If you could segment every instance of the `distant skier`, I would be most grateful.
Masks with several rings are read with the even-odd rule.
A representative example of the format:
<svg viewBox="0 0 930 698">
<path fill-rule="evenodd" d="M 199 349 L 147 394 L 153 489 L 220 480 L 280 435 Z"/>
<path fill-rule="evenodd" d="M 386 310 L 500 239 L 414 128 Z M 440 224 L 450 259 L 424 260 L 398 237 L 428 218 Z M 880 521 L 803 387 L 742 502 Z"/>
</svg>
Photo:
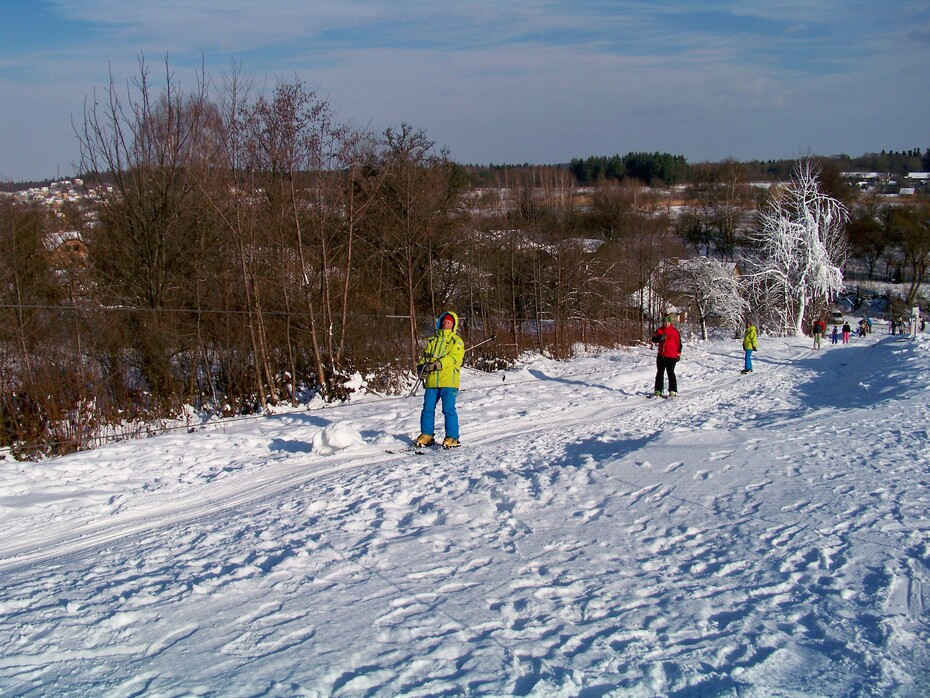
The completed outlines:
<svg viewBox="0 0 930 698">
<path fill-rule="evenodd" d="M 838 328 L 835 324 L 832 329 L 831 338 L 831 343 L 834 345 L 838 343 Z"/>
<path fill-rule="evenodd" d="M 842 334 L 843 344 L 848 344 L 851 332 L 851 328 L 847 320 L 844 324 L 842 330 Z"/>
<path fill-rule="evenodd" d="M 428 446 L 434 442 L 435 411 L 437 403 L 441 401 L 444 418 L 445 436 L 442 446 L 446 448 L 454 448 L 459 446 L 459 422 L 455 404 L 460 383 L 460 370 L 464 356 L 464 343 L 457 333 L 458 325 L 458 317 L 453 311 L 442 313 L 437 320 L 435 333 L 428 341 L 418 365 L 423 373 L 424 401 L 420 419 L 421 432 L 415 442 L 417 446 Z"/>
<path fill-rule="evenodd" d="M 657 328 L 651 340 L 658 345 L 657 360 L 657 371 L 654 390 L 655 396 L 661 396 L 664 388 L 664 375 L 668 375 L 669 390 L 668 397 L 675 397 L 677 393 L 677 381 L 675 373 L 675 366 L 679 360 L 681 355 L 682 344 L 679 332 L 673 325 L 671 316 L 667 314 L 664 318 L 664 326 Z"/>
<path fill-rule="evenodd" d="M 813 348 L 818 350 L 821 346 L 821 340 L 822 336 L 825 331 L 825 323 L 820 318 L 814 321 L 812 328 L 813 342 Z"/>
<path fill-rule="evenodd" d="M 757 329 L 747 317 L 743 340 L 743 348 L 745 353 L 744 360 L 744 368 L 742 373 L 748 373 L 753 371 L 752 362 L 752 352 L 757 350 Z"/>
</svg>

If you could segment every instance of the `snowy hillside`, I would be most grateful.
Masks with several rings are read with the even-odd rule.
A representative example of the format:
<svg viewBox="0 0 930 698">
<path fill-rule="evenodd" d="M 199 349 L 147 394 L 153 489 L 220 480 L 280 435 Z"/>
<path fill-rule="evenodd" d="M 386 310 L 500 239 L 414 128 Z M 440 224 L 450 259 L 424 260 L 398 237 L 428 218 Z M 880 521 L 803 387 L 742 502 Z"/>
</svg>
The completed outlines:
<svg viewBox="0 0 930 698">
<path fill-rule="evenodd" d="M 930 679 L 930 459 L 928 452 L 930 341 L 889 337 L 877 326 L 875 336 L 813 351 L 805 338 L 761 338 L 754 373 L 743 377 L 740 342 L 687 343 L 678 372 L 681 396 L 671 401 L 645 398 L 654 374 L 654 356 L 644 347 L 559 363 L 537 358 L 506 374 L 465 373 L 460 401 L 463 449 L 421 455 L 385 453 L 417 433 L 420 398 L 363 398 L 348 406 L 215 424 L 35 464 L 0 461 L 0 694 L 22 696 L 420 696 L 459 695 L 610 696 L 927 696 Z"/>
</svg>

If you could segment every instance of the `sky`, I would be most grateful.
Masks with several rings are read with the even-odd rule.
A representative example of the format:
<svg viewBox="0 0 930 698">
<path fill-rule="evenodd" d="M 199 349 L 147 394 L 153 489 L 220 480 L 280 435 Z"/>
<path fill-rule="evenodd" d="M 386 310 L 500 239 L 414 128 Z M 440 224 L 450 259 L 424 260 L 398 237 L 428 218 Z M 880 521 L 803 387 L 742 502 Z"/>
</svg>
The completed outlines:
<svg viewBox="0 0 930 698">
<path fill-rule="evenodd" d="M 236 65 L 258 91 L 298 77 L 325 99 L 346 123 L 376 131 L 405 122 L 423 130 L 460 163 L 566 162 L 574 157 L 643 151 L 671 152 L 695 161 L 763 159 L 929 147 L 930 93 L 926 88 L 926 67 L 930 62 L 930 6 L 923 0 L 898 0 L 892 4 L 854 0 L 751 0 L 738 2 L 670 0 L 479 0 L 451 3 L 444 0 L 312 0 L 308 2 L 233 0 L 0 0 L 0 181 L 71 175 L 80 157 L 72 123 L 81 125 L 85 104 L 107 84 L 109 74 L 123 88 L 137 74 L 140 55 L 154 68 L 167 61 L 177 80 L 191 85 L 202 62 L 217 91 Z"/>
<path fill-rule="evenodd" d="M 12 696 L 230 696 L 317 697 L 473 696 L 741 698 L 855 696 L 926 697 L 930 678 L 930 459 L 928 455 L 930 333 L 906 338 L 875 321 L 873 335 L 812 349 L 810 337 L 759 337 L 753 373 L 744 375 L 741 341 L 729 335 L 699 342 L 686 330 L 676 399 L 651 398 L 655 351 L 645 346 L 586 353 L 566 362 L 528 354 L 509 370 L 485 374 L 465 367 L 458 402 L 463 447 L 417 454 L 402 452 L 416 432 L 422 398 L 355 394 L 346 405 L 287 408 L 267 416 L 190 423 L 151 438 L 133 439 L 38 463 L 0 459 L 0 692 Z"/>
</svg>

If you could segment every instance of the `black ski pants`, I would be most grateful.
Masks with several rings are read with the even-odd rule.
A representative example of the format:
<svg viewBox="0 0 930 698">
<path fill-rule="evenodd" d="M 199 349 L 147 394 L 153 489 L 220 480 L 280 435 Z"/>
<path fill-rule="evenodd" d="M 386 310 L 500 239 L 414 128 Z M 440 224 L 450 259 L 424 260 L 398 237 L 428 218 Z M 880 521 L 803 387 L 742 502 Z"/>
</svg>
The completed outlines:
<svg viewBox="0 0 930 698">
<path fill-rule="evenodd" d="M 655 391 L 662 392 L 664 384 L 664 374 L 668 373 L 669 392 L 677 392 L 677 381 L 675 373 L 675 366 L 680 359 L 657 356 L 657 372 L 655 382 Z"/>
</svg>

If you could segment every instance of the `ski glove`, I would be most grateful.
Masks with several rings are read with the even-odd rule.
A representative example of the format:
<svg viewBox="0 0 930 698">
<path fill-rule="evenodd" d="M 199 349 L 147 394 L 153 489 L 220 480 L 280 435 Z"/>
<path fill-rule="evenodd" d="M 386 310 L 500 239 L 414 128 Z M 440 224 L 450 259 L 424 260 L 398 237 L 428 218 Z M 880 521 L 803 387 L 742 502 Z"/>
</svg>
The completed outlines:
<svg viewBox="0 0 930 698">
<path fill-rule="evenodd" d="M 442 370 L 442 363 L 439 361 L 432 362 L 426 363 L 424 368 L 427 372 L 431 372 L 438 371 Z"/>
</svg>

